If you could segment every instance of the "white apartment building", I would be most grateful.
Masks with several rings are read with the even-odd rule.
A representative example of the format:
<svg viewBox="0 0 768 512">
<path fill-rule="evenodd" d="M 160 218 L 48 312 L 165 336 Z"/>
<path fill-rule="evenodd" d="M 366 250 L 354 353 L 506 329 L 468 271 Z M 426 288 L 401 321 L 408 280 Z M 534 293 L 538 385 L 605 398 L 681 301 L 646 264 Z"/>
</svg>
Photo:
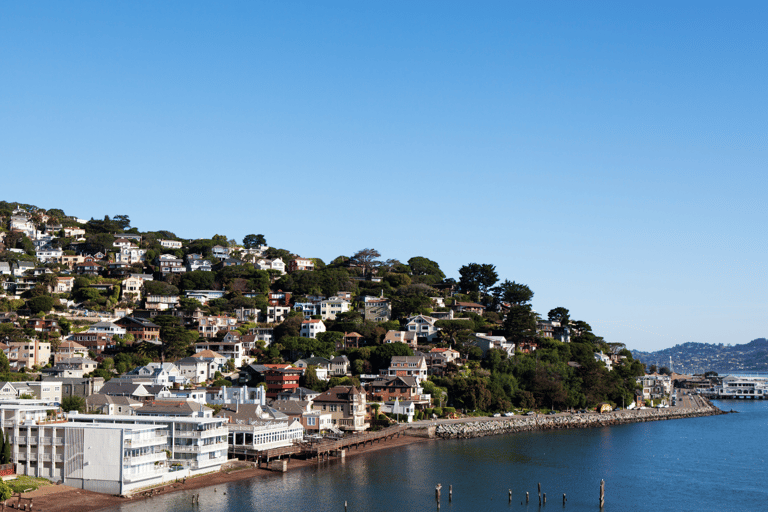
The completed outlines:
<svg viewBox="0 0 768 512">
<path fill-rule="evenodd" d="M 324 323 L 320 320 L 304 320 L 301 325 L 300 336 L 306 338 L 316 338 L 318 334 L 322 332 L 326 332 L 326 328 Z"/>
<path fill-rule="evenodd" d="M 335 320 L 337 314 L 347 312 L 350 310 L 351 302 L 347 300 L 337 297 L 321 301 L 320 306 L 320 315 L 323 320 Z"/>
</svg>

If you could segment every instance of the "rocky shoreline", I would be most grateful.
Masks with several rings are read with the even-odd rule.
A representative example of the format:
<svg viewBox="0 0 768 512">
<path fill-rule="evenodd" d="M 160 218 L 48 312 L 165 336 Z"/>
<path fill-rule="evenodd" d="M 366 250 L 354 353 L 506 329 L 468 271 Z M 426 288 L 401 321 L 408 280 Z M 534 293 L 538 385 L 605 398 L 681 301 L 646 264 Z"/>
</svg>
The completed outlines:
<svg viewBox="0 0 768 512">
<path fill-rule="evenodd" d="M 596 413 L 553 415 L 517 416 L 479 420 L 473 418 L 463 421 L 426 426 L 421 428 L 412 428 L 407 431 L 407 435 L 443 439 L 464 439 L 528 431 L 601 427 L 642 422 L 678 419 L 727 414 L 707 401 L 703 406 L 694 408 L 673 408 L 618 411 L 602 414 Z"/>
</svg>

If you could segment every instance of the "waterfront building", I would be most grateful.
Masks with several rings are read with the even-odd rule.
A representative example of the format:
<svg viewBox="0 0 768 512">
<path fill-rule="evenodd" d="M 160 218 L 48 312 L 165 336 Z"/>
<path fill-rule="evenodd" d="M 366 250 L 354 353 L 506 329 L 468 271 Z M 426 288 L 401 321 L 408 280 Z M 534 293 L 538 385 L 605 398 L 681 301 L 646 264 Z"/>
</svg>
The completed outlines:
<svg viewBox="0 0 768 512">
<path fill-rule="evenodd" d="M 159 460 L 165 461 L 165 468 L 159 473 L 167 475 L 171 479 L 217 471 L 227 459 L 227 435 L 226 420 L 217 418 L 158 416 L 137 416 L 69 414 L 67 420 L 73 424 L 119 425 L 140 427 L 147 426 L 156 426 L 161 432 L 164 442 L 155 446 L 170 452 L 170 456 L 163 455 Z"/>
<path fill-rule="evenodd" d="M 272 407 L 294 420 L 298 420 L 304 428 L 306 432 L 315 434 L 330 430 L 339 430 L 334 427 L 332 415 L 330 412 L 324 412 L 312 409 L 312 402 L 308 400 L 303 401 L 301 400 L 288 399 L 284 400 L 276 400 L 272 403 Z"/>
<path fill-rule="evenodd" d="M 333 425 L 342 430 L 359 432 L 368 429 L 371 425 L 366 421 L 366 396 L 364 392 L 353 386 L 337 386 L 317 396 L 312 403 L 312 408 L 317 411 L 327 412 L 331 414 Z"/>
<path fill-rule="evenodd" d="M 721 383 L 702 393 L 712 398 L 717 398 L 724 399 L 731 398 L 754 399 L 765 399 L 768 395 L 768 376 L 764 375 L 728 375 L 723 377 Z"/>
</svg>

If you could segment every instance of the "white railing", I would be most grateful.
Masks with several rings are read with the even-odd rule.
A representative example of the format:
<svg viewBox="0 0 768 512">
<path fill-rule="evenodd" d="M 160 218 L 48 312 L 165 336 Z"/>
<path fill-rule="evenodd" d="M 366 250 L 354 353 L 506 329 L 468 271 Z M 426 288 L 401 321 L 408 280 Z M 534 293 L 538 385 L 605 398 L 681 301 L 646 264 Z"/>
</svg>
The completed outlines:
<svg viewBox="0 0 768 512">
<path fill-rule="evenodd" d="M 124 464 L 129 465 L 133 465 L 150 462 L 162 461 L 166 460 L 166 452 L 156 452 L 135 456 L 125 456 L 123 459 Z"/>
<path fill-rule="evenodd" d="M 173 448 L 174 452 L 193 453 L 201 452 L 200 451 L 200 446 L 196 445 L 174 445 Z"/>
<path fill-rule="evenodd" d="M 210 437 L 218 435 L 227 435 L 228 431 L 227 427 L 220 427 L 201 431 L 195 430 L 174 430 L 174 437 L 193 437 L 197 438 L 204 437 Z"/>
</svg>

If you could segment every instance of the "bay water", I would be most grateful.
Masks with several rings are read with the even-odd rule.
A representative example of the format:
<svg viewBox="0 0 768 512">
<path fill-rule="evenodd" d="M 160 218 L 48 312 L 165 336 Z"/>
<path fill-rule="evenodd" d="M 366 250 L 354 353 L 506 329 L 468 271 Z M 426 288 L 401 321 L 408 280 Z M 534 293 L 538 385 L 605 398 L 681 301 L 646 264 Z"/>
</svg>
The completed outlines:
<svg viewBox="0 0 768 512">
<path fill-rule="evenodd" d="M 292 511 L 343 511 L 346 500 L 350 511 L 436 511 L 435 486 L 442 483 L 442 512 L 477 511 L 599 511 L 599 484 L 605 479 L 605 512 L 626 511 L 749 511 L 768 510 L 768 401 L 715 401 L 722 410 L 738 410 L 739 414 L 644 423 L 589 429 L 521 433 L 467 440 L 431 441 L 353 456 L 344 461 L 335 460 L 266 477 L 155 497 L 119 506 L 119 512 Z M 539 509 L 538 483 L 547 497 L 547 503 Z M 191 504 L 192 493 L 200 493 L 199 504 Z M 448 502 L 448 486 L 453 484 L 453 501 Z M 563 507 L 562 494 L 567 494 L 567 503 Z M 530 502 L 525 504 L 525 492 L 529 492 Z"/>
</svg>

